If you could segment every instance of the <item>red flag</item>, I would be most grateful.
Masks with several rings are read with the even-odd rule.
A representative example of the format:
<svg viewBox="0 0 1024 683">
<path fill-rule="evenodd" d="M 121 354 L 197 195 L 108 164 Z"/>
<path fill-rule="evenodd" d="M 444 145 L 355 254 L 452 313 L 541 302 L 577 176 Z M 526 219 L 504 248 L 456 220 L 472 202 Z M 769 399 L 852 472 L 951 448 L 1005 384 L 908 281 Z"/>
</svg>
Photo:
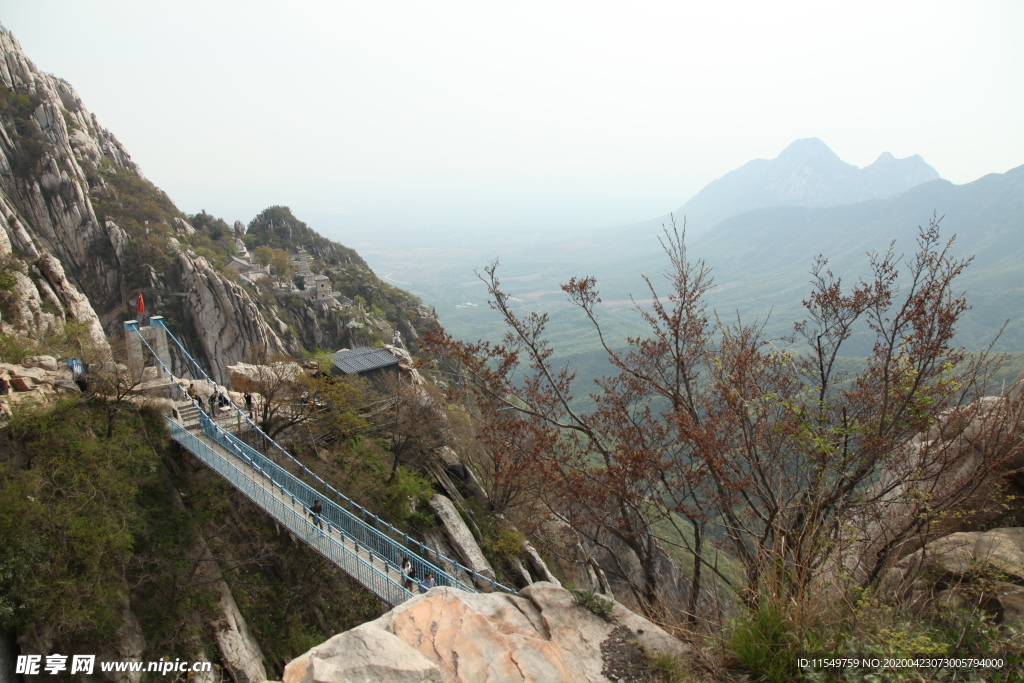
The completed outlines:
<svg viewBox="0 0 1024 683">
<path fill-rule="evenodd" d="M 145 306 L 143 296 L 141 291 L 138 296 L 137 305 L 137 312 L 140 314 L 144 314 L 145 310 Z"/>
</svg>

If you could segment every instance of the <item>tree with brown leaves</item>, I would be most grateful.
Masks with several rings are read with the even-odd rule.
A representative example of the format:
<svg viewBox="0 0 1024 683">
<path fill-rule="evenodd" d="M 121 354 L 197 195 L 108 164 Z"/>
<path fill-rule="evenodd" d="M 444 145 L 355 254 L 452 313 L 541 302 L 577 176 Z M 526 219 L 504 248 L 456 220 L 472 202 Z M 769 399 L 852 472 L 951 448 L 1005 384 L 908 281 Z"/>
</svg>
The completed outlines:
<svg viewBox="0 0 1024 683">
<path fill-rule="evenodd" d="M 968 357 L 954 342 L 955 327 L 968 305 L 953 285 L 970 260 L 955 258 L 935 219 L 919 232 L 917 256 L 905 260 L 893 250 L 870 255 L 871 276 L 847 289 L 821 256 L 814 264 L 806 319 L 797 323 L 791 339 L 768 339 L 763 326 L 721 322 L 708 311 L 705 298 L 713 283 L 708 266 L 688 259 L 683 233 L 673 227 L 664 234 L 669 294 L 663 297 L 648 277 L 649 303 L 633 303 L 646 329 L 620 349 L 604 336 L 598 317 L 599 295 L 594 278 L 573 279 L 562 289 L 589 320 L 616 374 L 597 380 L 593 410 L 583 413 L 572 400 L 573 372 L 552 362 L 552 350 L 544 338 L 547 315 L 518 316 L 498 278 L 496 261 L 481 277 L 509 330 L 501 344 L 459 342 L 436 331 L 425 340 L 428 350 L 446 361 L 486 418 L 481 431 L 494 463 L 491 478 L 513 490 L 518 482 L 543 482 L 543 499 L 552 515 L 565 521 L 601 553 L 605 568 L 644 610 L 655 612 L 681 597 L 667 595 L 658 573 L 669 540 L 663 530 L 675 525 L 675 538 L 693 557 L 686 610 L 695 620 L 703 573 L 710 570 L 752 607 L 769 596 L 801 601 L 816 578 L 849 574 L 861 585 L 869 584 L 906 544 L 924 538 L 935 525 L 975 499 L 981 485 L 992 480 L 1019 441 L 1012 431 L 1020 407 L 981 402 L 993 360 L 985 353 Z M 847 377 L 835 363 L 854 335 L 874 339 L 863 370 Z M 740 562 L 745 577 L 739 585 L 709 559 L 720 548 Z M 964 468 L 963 434 L 973 428 L 970 468 Z M 915 443 L 915 436 L 938 428 L 944 438 Z"/>
</svg>

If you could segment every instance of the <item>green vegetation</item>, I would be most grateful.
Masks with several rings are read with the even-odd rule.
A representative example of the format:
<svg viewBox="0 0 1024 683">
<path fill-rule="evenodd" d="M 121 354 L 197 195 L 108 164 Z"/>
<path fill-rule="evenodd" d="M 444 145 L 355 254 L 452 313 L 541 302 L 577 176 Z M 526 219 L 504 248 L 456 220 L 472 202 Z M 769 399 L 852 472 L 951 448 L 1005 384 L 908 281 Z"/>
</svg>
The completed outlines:
<svg viewBox="0 0 1024 683">
<path fill-rule="evenodd" d="M 39 97 L 33 94 L 17 92 L 0 83 L 0 118 L 5 123 L 4 127 L 9 133 L 14 146 L 8 156 L 14 176 L 22 180 L 28 180 L 34 177 L 38 166 L 47 152 L 52 149 L 52 145 L 32 118 L 32 114 L 42 101 Z"/>
<path fill-rule="evenodd" d="M 18 413 L 8 426 L 9 438 L 18 443 L 24 469 L 5 463 L 0 471 L 0 556 L 3 562 L 2 623 L 5 628 L 19 628 L 32 624 L 46 624 L 59 640 L 106 636 L 121 623 L 126 578 L 137 538 L 145 534 L 145 515 L 140 505 L 140 488 L 152 485 L 158 471 L 157 450 L 164 440 L 159 416 L 144 411 L 127 413 L 116 425 L 111 439 L 96 436 L 104 430 L 104 415 L 94 403 L 72 399 L 56 405 L 52 411 L 26 410 Z"/>
<path fill-rule="evenodd" d="M 887 603 L 863 592 L 839 604 L 822 604 L 800 613 L 783 604 L 766 604 L 746 613 L 733 624 L 725 645 L 726 654 L 736 658 L 743 668 L 764 680 L 774 682 L 805 681 L 947 681 L 1020 680 L 1024 673 L 1024 642 L 1021 635 L 1010 628 L 997 626 L 978 599 L 952 603 L 939 603 L 925 610 Z M 1000 670 L 969 672 L 950 669 L 928 670 L 879 666 L 827 671 L 819 667 L 800 667 L 799 659 L 834 658 L 877 659 L 919 657 L 970 657 L 1003 659 L 1006 665 Z M 980 596 L 985 590 L 983 579 L 960 585 L 964 596 Z"/>
<path fill-rule="evenodd" d="M 24 263 L 10 255 L 0 257 L 0 319 L 10 321 L 15 317 L 16 311 L 15 305 L 18 299 L 18 294 L 14 290 L 17 279 L 16 273 L 24 273 L 26 269 Z"/>
<path fill-rule="evenodd" d="M 654 659 L 652 666 L 655 673 L 662 682 L 669 683 L 685 683 L 688 679 L 689 671 L 685 661 L 679 657 L 667 654 L 663 654 Z"/>
<path fill-rule="evenodd" d="M 34 339 L 17 334 L 0 334 L 0 359 L 9 363 L 20 363 L 25 356 L 42 355 L 49 355 L 59 359 L 74 356 L 82 356 L 84 351 L 93 345 L 89 324 L 67 319 L 60 329 L 49 329 L 41 333 Z"/>
<path fill-rule="evenodd" d="M 614 602 L 606 599 L 602 597 L 594 591 L 588 591 L 572 590 L 574 604 L 585 608 L 597 615 L 607 619 L 611 617 L 614 607 Z"/>
<path fill-rule="evenodd" d="M 148 290 L 150 286 L 150 268 L 159 277 L 166 276 L 177 254 L 168 240 L 176 234 L 171 226 L 174 219 L 182 216 L 168 196 L 147 180 L 128 168 L 112 166 L 104 157 L 97 169 L 87 168 L 87 173 L 95 171 L 101 181 L 90 188 L 90 199 L 99 221 L 110 220 L 117 224 L 131 239 L 120 262 L 127 286 L 134 290 Z M 114 267 L 115 259 L 112 245 L 105 242 L 98 242 L 93 246 L 91 255 Z"/>
<path fill-rule="evenodd" d="M 247 232 L 243 240 L 251 251 L 260 245 L 295 253 L 302 247 L 313 256 L 328 265 L 333 266 L 349 263 L 367 268 L 365 261 L 353 250 L 323 237 L 293 216 L 289 208 L 282 206 L 273 206 L 264 210 L 249 223 Z"/>
<path fill-rule="evenodd" d="M 110 437 L 105 437 L 110 406 L 102 399 L 73 398 L 51 406 L 27 407 L 23 404 L 0 433 L 0 629 L 20 631 L 42 627 L 54 638 L 58 651 L 74 642 L 104 647 L 122 625 L 128 603 L 139 620 L 148 648 L 143 658 L 174 657 L 193 658 L 199 649 L 214 657 L 216 650 L 211 624 L 219 615 L 217 577 L 222 575 L 279 676 L 285 662 L 333 634 L 378 615 L 379 602 L 318 554 L 288 538 L 214 473 L 187 463 L 177 445 L 169 443 L 160 415 L 127 402 L 115 406 L 119 413 Z M 408 511 L 407 496 L 423 496 L 430 486 L 411 473 L 391 492 L 396 512 Z"/>
</svg>

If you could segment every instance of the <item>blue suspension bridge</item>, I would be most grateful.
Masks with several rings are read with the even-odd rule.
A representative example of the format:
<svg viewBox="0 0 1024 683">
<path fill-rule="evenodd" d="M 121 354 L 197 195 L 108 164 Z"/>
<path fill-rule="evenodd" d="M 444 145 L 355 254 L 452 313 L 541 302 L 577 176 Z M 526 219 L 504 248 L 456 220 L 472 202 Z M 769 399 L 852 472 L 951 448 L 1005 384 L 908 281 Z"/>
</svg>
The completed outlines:
<svg viewBox="0 0 1024 683">
<path fill-rule="evenodd" d="M 472 592 L 483 591 L 517 592 L 431 549 L 360 506 L 313 473 L 266 434 L 234 403 L 218 418 L 205 411 L 200 401 L 190 398 L 182 382 L 171 373 L 168 340 L 181 355 L 192 378 L 217 386 L 157 315 L 152 317 L 148 328 L 129 320 L 124 325 L 126 337 L 140 355 L 153 357 L 159 375 L 170 386 L 175 407 L 173 415 L 164 417 L 173 439 L 218 474 L 291 533 L 348 574 L 384 602 L 394 607 L 412 596 L 401 568 L 404 560 L 408 559 L 418 580 L 432 573 L 436 584 Z M 317 517 L 309 512 L 314 501 L 321 501 L 322 511 Z"/>
</svg>

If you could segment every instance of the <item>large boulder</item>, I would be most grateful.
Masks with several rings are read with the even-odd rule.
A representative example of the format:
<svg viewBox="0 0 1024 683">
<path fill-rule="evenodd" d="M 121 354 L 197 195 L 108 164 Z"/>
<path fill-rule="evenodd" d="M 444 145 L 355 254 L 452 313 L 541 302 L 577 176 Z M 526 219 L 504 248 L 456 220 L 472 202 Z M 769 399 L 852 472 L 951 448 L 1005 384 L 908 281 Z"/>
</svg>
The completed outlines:
<svg viewBox="0 0 1024 683">
<path fill-rule="evenodd" d="M 53 356 L 45 355 L 40 355 L 36 356 L 25 356 L 21 362 L 24 368 L 39 368 L 51 372 L 55 372 L 59 369 L 57 361 Z"/>
<path fill-rule="evenodd" d="M 996 615 L 997 622 L 1020 629 L 1024 627 L 1024 528 L 1001 528 L 983 532 L 959 532 L 935 540 L 901 560 L 883 575 L 879 590 L 891 599 L 903 601 L 922 607 L 928 607 L 934 602 L 947 605 L 975 604 Z"/>
<path fill-rule="evenodd" d="M 234 391 L 245 393 L 257 393 L 262 389 L 267 389 L 285 383 L 294 382 L 305 373 L 301 364 L 292 362 L 280 362 L 269 365 L 260 365 L 243 363 L 227 366 L 228 383 Z"/>
<path fill-rule="evenodd" d="M 210 362 L 212 378 L 225 385 L 229 376 L 226 367 L 263 350 L 270 355 L 284 353 L 285 345 L 263 317 L 255 302 L 241 286 L 222 275 L 201 256 L 195 256 L 189 252 L 178 252 L 179 277 L 182 289 L 186 292 L 185 309 L 196 333 L 204 355 Z"/>
<path fill-rule="evenodd" d="M 601 615 L 577 603 L 571 592 L 548 583 L 535 583 L 514 596 L 505 594 L 477 594 L 441 587 L 409 600 L 378 619 L 341 634 L 293 660 L 285 669 L 283 683 L 335 683 L 354 681 L 522 682 L 527 681 L 596 683 L 622 679 L 624 672 L 642 681 L 648 657 L 688 655 L 688 647 L 652 623 L 614 602 L 610 614 Z"/>
<path fill-rule="evenodd" d="M 843 521 L 849 537 L 841 542 L 832 570 L 822 574 L 825 585 L 832 583 L 838 575 L 849 575 L 859 582 L 869 581 L 881 561 L 888 566 L 920 549 L 929 540 L 990 527 L 1005 515 L 1006 502 L 1024 494 L 1024 382 L 1023 372 L 1003 396 L 985 396 L 972 403 L 945 411 L 928 431 L 919 433 L 887 460 L 877 479 L 863 494 L 871 503 Z M 934 519 L 926 534 L 917 532 L 922 519 Z"/>
<path fill-rule="evenodd" d="M 885 575 L 880 588 L 888 594 L 902 595 L 924 576 L 933 581 L 956 580 L 974 574 L 988 573 L 1008 576 L 1012 582 L 1024 585 L 1024 528 L 1002 528 L 983 532 L 959 532 L 935 540 L 896 563 Z"/>
</svg>

